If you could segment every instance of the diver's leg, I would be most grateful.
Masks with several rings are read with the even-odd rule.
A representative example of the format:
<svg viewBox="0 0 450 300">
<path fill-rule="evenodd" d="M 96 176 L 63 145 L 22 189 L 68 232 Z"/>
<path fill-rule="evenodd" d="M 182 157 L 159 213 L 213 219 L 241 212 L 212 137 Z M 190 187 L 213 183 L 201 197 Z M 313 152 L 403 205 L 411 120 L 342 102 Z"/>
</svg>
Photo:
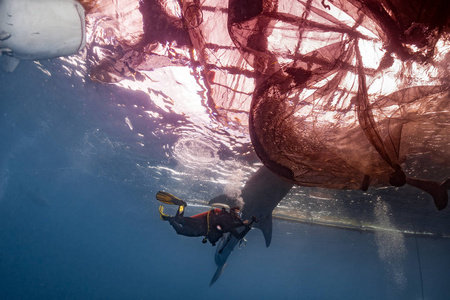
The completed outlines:
<svg viewBox="0 0 450 300">
<path fill-rule="evenodd" d="M 179 235 L 192 236 L 199 236 L 195 230 L 192 230 L 200 226 L 195 226 L 196 220 L 192 220 L 189 218 L 185 218 L 183 217 L 184 211 L 184 206 L 180 206 L 178 211 L 177 212 L 176 216 L 172 216 L 168 215 L 163 212 L 163 207 L 162 204 L 159 208 L 160 216 L 161 220 L 168 221 L 170 224 Z"/>
<path fill-rule="evenodd" d="M 178 234 L 185 235 L 185 231 L 186 231 L 182 224 L 183 218 L 178 216 L 178 214 L 177 212 L 177 216 L 171 216 L 163 213 L 163 206 L 161 205 L 159 209 L 160 214 L 160 218 L 165 221 L 168 221 Z"/>
<path fill-rule="evenodd" d="M 193 219 L 189 217 L 172 217 L 172 220 L 168 220 L 177 233 L 181 235 L 193 237 L 204 236 L 206 233 L 206 229 L 202 221 L 203 220 L 199 220 Z"/>
<path fill-rule="evenodd" d="M 175 216 L 176 218 L 180 218 L 184 217 L 184 210 L 187 205 L 184 201 L 184 204 L 179 206 L 179 207 Z"/>
<path fill-rule="evenodd" d="M 173 218 L 173 219 L 169 221 L 171 225 L 177 233 L 177 234 L 182 235 L 187 235 L 186 232 L 185 228 Z"/>
</svg>

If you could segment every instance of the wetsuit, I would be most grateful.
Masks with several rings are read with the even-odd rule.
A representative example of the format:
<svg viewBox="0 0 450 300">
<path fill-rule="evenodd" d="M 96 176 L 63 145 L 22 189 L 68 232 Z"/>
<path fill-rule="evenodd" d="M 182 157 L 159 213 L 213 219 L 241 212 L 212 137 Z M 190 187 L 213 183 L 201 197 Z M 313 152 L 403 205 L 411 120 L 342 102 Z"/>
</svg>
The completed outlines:
<svg viewBox="0 0 450 300">
<path fill-rule="evenodd" d="M 205 236 L 211 243 L 214 246 L 217 241 L 224 235 L 222 234 L 229 232 L 239 239 L 243 238 L 250 229 L 251 227 L 249 222 L 244 223 L 237 214 L 231 213 L 224 209 L 220 209 L 216 208 L 200 214 L 189 217 L 184 217 L 184 209 L 180 214 L 179 210 L 176 215 L 177 216 L 166 218 L 178 234 L 188 236 Z M 244 230 L 240 234 L 236 229 L 240 227 L 244 227 Z"/>
</svg>

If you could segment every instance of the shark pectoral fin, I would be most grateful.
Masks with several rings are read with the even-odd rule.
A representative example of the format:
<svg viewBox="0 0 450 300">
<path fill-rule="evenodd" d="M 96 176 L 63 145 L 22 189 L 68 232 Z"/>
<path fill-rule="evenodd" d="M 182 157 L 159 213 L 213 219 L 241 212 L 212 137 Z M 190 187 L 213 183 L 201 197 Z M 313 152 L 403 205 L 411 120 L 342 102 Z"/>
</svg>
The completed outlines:
<svg viewBox="0 0 450 300">
<path fill-rule="evenodd" d="M 16 68 L 20 61 L 20 60 L 12 56 L 11 56 L 6 55 L 2 56 L 2 67 L 3 71 L 8 72 L 13 72 Z"/>
<path fill-rule="evenodd" d="M 233 251 L 235 247 L 239 242 L 240 241 L 229 232 L 226 232 L 220 240 L 216 249 L 215 258 L 215 262 L 217 266 L 221 266 L 221 265 L 225 264 L 229 256 Z"/>
<path fill-rule="evenodd" d="M 263 233 L 265 239 L 266 245 L 266 247 L 269 247 L 271 243 L 272 233 L 272 216 L 270 215 L 268 216 L 266 216 L 258 218 L 258 223 L 255 224 L 254 227 L 259 228 Z"/>
<path fill-rule="evenodd" d="M 209 287 L 210 285 L 210 287 L 216 282 L 223 272 L 225 268 L 228 265 L 225 263 L 222 265 L 218 266 L 218 267 L 212 279 L 211 280 Z"/>
<path fill-rule="evenodd" d="M 408 184 L 424 191 L 431 195 L 438 210 L 441 210 L 447 207 L 448 203 L 448 192 L 447 192 L 450 188 L 450 178 L 441 183 L 425 180 L 413 178 L 407 178 L 407 182 Z"/>
<path fill-rule="evenodd" d="M 212 278 L 210 284 L 210 286 L 214 284 L 219 278 L 223 272 L 226 265 L 227 260 L 229 256 L 233 251 L 235 247 L 239 242 L 239 240 L 233 236 L 230 232 L 226 232 L 220 240 L 216 249 L 215 258 L 215 262 L 217 266 L 217 269 Z"/>
</svg>

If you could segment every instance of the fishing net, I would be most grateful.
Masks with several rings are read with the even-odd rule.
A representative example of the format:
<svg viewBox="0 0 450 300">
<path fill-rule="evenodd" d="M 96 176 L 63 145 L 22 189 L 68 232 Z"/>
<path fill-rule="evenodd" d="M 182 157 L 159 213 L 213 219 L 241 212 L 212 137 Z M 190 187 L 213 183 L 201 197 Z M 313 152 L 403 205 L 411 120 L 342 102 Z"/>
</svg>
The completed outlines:
<svg viewBox="0 0 450 300">
<path fill-rule="evenodd" d="M 222 6 L 214 1 L 184 2 L 184 10 L 196 11 L 197 19 L 189 30 L 195 49 L 199 51 L 211 92 L 210 99 L 218 113 L 229 121 L 234 119 L 243 122 L 239 112 L 246 112 L 251 98 L 249 125 L 253 146 L 265 165 L 284 178 L 299 185 L 343 189 L 366 189 L 371 185 L 386 185 L 401 186 L 408 183 L 432 194 L 439 209 L 447 204 L 447 183 L 437 183 L 447 178 L 450 164 L 449 65 L 450 61 L 448 28 L 449 4 L 445 1 L 278 1 L 232 0 Z"/>
<path fill-rule="evenodd" d="M 266 166 L 285 179 L 298 185 L 342 189 L 366 189 L 370 186 L 400 186 L 408 184 L 431 193 L 439 210 L 447 205 L 448 176 L 450 169 L 450 113 L 449 94 L 450 46 L 449 29 L 450 3 L 445 0 L 335 0 L 331 1 L 319 0 L 231 0 L 227 1 L 207 0 L 187 0 L 182 2 L 159 0 L 142 2 L 140 8 L 143 18 L 143 36 L 136 45 L 140 45 L 107 61 L 107 67 L 98 68 L 90 75 L 100 81 L 111 80 L 137 73 L 153 62 L 153 67 L 158 67 L 156 61 L 149 58 L 150 53 L 160 55 L 159 66 L 185 63 L 187 51 L 192 72 L 206 91 L 204 102 L 217 122 L 243 132 L 249 132 L 255 151 Z M 164 46 L 156 31 L 174 39 Z M 190 42 L 186 42 L 182 32 L 187 33 Z M 163 52 L 172 60 L 164 62 Z M 185 46 L 190 50 L 176 52 Z M 164 14 L 155 15 L 156 9 Z"/>
</svg>

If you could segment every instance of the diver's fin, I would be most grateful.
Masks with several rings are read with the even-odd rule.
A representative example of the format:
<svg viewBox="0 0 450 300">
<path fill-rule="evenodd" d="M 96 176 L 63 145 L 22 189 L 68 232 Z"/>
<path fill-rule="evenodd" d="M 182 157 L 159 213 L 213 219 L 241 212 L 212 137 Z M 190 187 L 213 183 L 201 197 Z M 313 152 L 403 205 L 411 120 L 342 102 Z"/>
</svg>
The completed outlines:
<svg viewBox="0 0 450 300">
<path fill-rule="evenodd" d="M 255 224 L 254 227 L 259 228 L 263 233 L 265 239 L 266 247 L 269 247 L 271 243 L 272 233 L 272 215 L 267 215 L 269 216 L 265 216 L 258 219 L 258 223 Z"/>
<path fill-rule="evenodd" d="M 450 188 L 450 178 L 441 183 L 426 180 L 411 178 L 407 178 L 407 182 L 408 184 L 424 191 L 430 194 L 433 198 L 436 207 L 439 210 L 445 209 L 448 204 L 448 192 L 447 192 Z"/>
<path fill-rule="evenodd" d="M 218 267 L 215 273 L 212 278 L 209 286 L 211 287 L 218 279 L 220 277 L 224 270 L 227 265 L 225 262 L 223 265 L 218 266 Z"/>
<path fill-rule="evenodd" d="M 159 191 L 156 195 L 156 199 L 161 202 L 167 204 L 172 205 L 187 206 L 187 203 L 184 201 L 167 192 Z"/>
<path fill-rule="evenodd" d="M 180 205 L 178 211 L 177 215 L 181 215 L 184 211 L 185 205 Z"/>
<path fill-rule="evenodd" d="M 163 213 L 163 209 L 164 209 L 162 205 L 159 206 L 159 211 L 161 220 L 169 220 L 170 216 L 166 214 Z"/>
</svg>

